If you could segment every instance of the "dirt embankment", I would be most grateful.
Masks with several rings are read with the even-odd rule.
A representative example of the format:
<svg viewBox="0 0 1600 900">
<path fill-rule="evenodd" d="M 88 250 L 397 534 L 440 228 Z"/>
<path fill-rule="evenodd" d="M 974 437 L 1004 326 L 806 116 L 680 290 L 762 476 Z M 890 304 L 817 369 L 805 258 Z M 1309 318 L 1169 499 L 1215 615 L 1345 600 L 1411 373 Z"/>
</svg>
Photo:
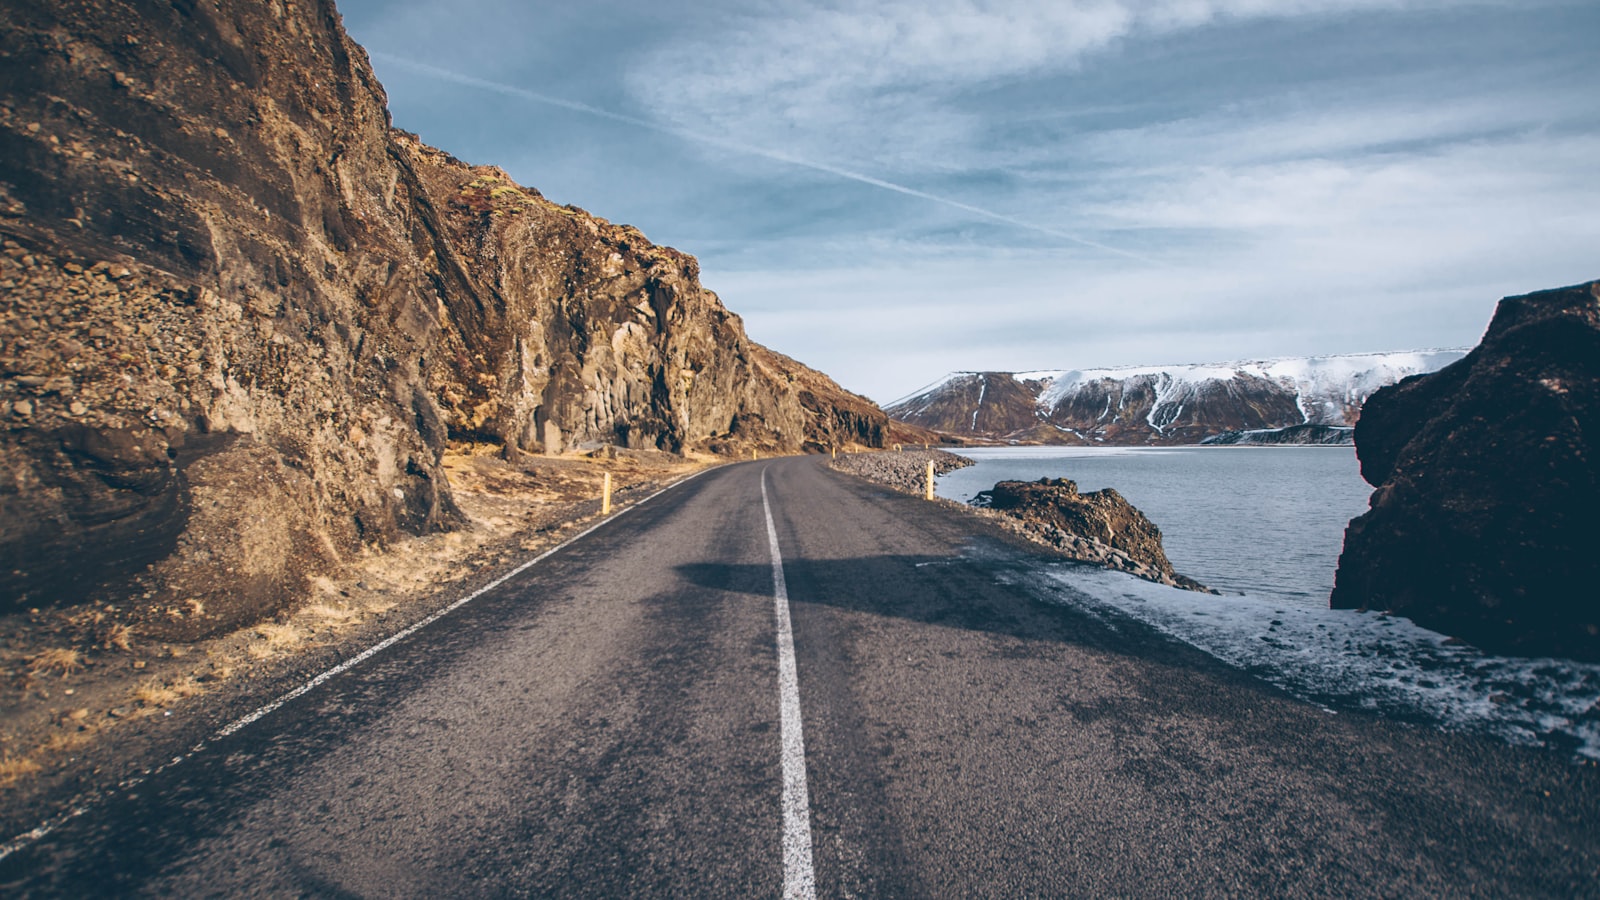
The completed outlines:
<svg viewBox="0 0 1600 900">
<path fill-rule="evenodd" d="M 1037 482 L 1000 482 L 963 508 L 996 519 L 1004 527 L 1076 561 L 1092 563 L 1171 586 L 1211 593 L 1216 592 L 1175 571 L 1165 555 L 1159 528 L 1111 488 L 1082 495 L 1074 482 L 1062 478 Z M 920 495 L 925 490 L 926 466 L 931 460 L 938 476 L 974 464 L 970 459 L 939 450 L 908 450 L 849 455 L 832 461 L 832 468 Z"/>
<path fill-rule="evenodd" d="M 284 613 L 219 636 L 193 641 L 150 639 L 140 620 L 147 612 L 137 603 L 98 603 L 56 609 L 34 608 L 0 618 L 0 820 L 23 819 L 34 798 L 78 784 L 135 771 L 143 765 L 138 747 L 160 745 L 159 733 L 197 717 L 236 715 L 241 703 L 277 695 L 296 679 L 346 658 L 569 538 L 599 518 L 602 479 L 608 471 L 613 476 L 615 508 L 622 508 L 717 460 L 711 458 L 605 448 L 592 454 L 503 460 L 498 445 L 456 444 L 441 460 L 468 525 L 458 530 L 408 538 L 352 559 L 343 570 L 313 579 L 311 589 Z M 175 607 L 165 611 L 175 625 L 204 611 Z"/>
</svg>

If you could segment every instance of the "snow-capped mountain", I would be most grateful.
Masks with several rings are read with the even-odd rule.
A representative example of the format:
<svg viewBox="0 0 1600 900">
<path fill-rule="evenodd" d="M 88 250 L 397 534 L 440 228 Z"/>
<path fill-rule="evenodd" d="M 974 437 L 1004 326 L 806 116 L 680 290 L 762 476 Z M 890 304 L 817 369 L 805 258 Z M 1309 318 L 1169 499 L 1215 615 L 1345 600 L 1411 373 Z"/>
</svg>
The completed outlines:
<svg viewBox="0 0 1600 900">
<path fill-rule="evenodd" d="M 1194 443 L 1221 432 L 1280 428 L 1303 424 L 1353 426 L 1366 399 L 1377 389 L 1411 375 L 1436 371 L 1466 355 L 1463 348 L 1166 366 L 1018 372 L 956 372 L 886 407 L 892 417 L 909 423 L 961 435 L 1054 443 Z"/>
</svg>

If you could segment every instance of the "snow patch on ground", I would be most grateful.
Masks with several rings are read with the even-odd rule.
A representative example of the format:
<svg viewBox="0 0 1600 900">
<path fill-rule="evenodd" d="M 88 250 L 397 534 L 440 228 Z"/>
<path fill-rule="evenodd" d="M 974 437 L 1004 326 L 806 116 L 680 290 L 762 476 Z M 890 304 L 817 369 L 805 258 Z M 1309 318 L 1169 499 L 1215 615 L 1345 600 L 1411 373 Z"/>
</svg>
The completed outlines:
<svg viewBox="0 0 1600 900">
<path fill-rule="evenodd" d="M 1157 585 L 1115 572 L 1071 565 L 1048 568 L 1046 575 L 1073 592 L 1109 606 L 1306 700 L 1333 707 L 1360 708 L 1407 720 L 1420 720 L 1448 730 L 1494 735 L 1512 743 L 1563 748 L 1584 757 L 1600 760 L 1600 665 L 1548 658 L 1525 659 L 1490 655 L 1400 618 L 1374 613 L 1301 607 L 1246 595 L 1210 596 Z"/>
</svg>

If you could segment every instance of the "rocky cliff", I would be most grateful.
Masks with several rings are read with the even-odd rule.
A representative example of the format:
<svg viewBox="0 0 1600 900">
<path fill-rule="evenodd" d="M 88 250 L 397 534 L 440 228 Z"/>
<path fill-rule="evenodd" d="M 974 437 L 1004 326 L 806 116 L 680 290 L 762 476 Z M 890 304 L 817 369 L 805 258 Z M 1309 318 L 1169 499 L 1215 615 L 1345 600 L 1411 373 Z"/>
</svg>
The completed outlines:
<svg viewBox="0 0 1600 900">
<path fill-rule="evenodd" d="M 1349 524 L 1331 602 L 1334 607 L 1388 610 L 1489 649 L 1528 655 L 1553 654 L 1600 661 L 1600 555 L 1595 552 L 1600 491 L 1596 436 L 1600 434 L 1600 281 L 1502 300 L 1480 345 L 1462 360 L 1437 373 L 1405 380 L 1372 396 L 1355 430 L 1363 477 L 1375 487 L 1369 511 Z"/>
<path fill-rule="evenodd" d="M 900 421 L 962 437 L 1055 444 L 1191 444 L 1227 432 L 1276 430 L 1299 425 L 1348 427 L 1358 419 L 1362 405 L 1374 390 L 1412 374 L 1434 371 L 1460 358 L 1466 351 L 1445 350 L 1298 358 L 1199 365 L 1023 372 L 958 372 L 887 407 L 888 414 Z"/>
<path fill-rule="evenodd" d="M 508 454 L 556 451 L 593 442 L 666 449 L 789 450 L 849 442 L 880 446 L 888 421 L 871 403 L 746 338 L 740 320 L 699 284 L 696 260 L 575 208 L 558 206 L 491 167 L 471 167 L 390 128 L 384 93 L 328 0 L 221 5 L 191 0 L 17 0 L 0 8 L 0 317 L 0 608 L 65 604 L 114 586 L 139 598 L 151 629 L 181 636 L 207 633 L 273 611 L 313 574 L 370 545 L 459 523 L 439 457 L 449 439 L 498 442 Z"/>
</svg>

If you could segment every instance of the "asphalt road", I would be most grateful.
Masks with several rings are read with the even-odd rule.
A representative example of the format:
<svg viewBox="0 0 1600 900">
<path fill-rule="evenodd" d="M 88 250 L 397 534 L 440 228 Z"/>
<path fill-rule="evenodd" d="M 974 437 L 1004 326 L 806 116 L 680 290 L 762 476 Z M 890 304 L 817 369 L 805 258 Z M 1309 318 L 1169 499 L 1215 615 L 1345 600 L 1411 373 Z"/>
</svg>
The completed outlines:
<svg viewBox="0 0 1600 900">
<path fill-rule="evenodd" d="M 4 895 L 765 897 L 806 883 L 785 862 L 783 735 L 774 570 L 766 516 L 770 507 L 792 622 L 812 877 L 818 896 L 952 897 L 1097 896 L 1600 896 L 1600 772 L 1557 754 L 1301 703 L 1196 651 L 1095 607 L 1037 572 L 1050 561 L 948 509 L 827 471 L 816 458 L 790 458 L 717 469 L 636 508 L 456 611 L 0 861 Z"/>
</svg>

